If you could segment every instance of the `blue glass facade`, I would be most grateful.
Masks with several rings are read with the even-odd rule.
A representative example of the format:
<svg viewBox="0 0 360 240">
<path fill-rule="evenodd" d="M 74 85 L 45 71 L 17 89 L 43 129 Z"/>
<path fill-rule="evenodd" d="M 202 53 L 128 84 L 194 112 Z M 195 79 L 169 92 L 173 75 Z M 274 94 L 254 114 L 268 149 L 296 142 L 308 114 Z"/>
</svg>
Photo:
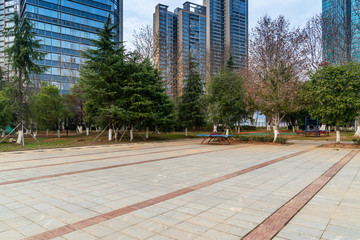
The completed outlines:
<svg viewBox="0 0 360 240">
<path fill-rule="evenodd" d="M 79 76 L 79 69 L 83 61 L 81 52 L 92 47 L 91 40 L 97 38 L 96 31 L 102 28 L 109 14 L 113 24 L 118 24 L 117 33 L 119 41 L 122 41 L 122 0 L 24 0 L 20 0 L 20 11 L 23 16 L 26 15 L 32 22 L 38 38 L 41 42 L 41 46 L 39 50 L 47 53 L 46 58 L 38 63 L 48 68 L 44 74 L 30 76 L 32 80 L 36 85 L 44 81 L 55 85 L 59 88 L 61 93 L 67 93 L 72 85 L 76 82 Z"/>
<path fill-rule="evenodd" d="M 323 26 L 323 60 L 332 63 L 347 62 L 352 60 L 352 56 L 356 48 L 354 40 L 358 34 L 354 30 L 354 23 L 360 21 L 355 17 L 355 13 L 352 9 L 352 6 L 358 4 L 353 0 L 322 0 Z"/>
</svg>

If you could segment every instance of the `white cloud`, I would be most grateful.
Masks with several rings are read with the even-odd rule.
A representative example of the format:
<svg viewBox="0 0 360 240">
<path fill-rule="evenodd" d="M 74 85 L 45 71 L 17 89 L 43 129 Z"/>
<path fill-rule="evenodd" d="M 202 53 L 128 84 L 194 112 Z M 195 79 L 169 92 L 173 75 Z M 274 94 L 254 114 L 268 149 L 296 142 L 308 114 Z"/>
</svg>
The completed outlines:
<svg viewBox="0 0 360 240">
<path fill-rule="evenodd" d="M 287 19 L 289 19 L 292 26 L 303 26 L 307 20 L 316 14 L 321 12 L 321 5 L 322 1 L 318 0 L 249 0 L 249 25 L 250 29 L 254 27 L 259 19 L 266 14 L 272 17 L 276 17 L 283 14 Z M 169 6 L 169 10 L 172 11 L 178 7 L 182 7 L 182 5 L 186 0 L 181 1 L 177 0 L 124 0 L 124 38 L 125 44 L 128 48 L 132 48 L 132 37 L 134 30 L 137 30 L 141 27 L 148 24 L 152 26 L 153 22 L 153 14 L 155 10 L 155 6 L 159 3 L 164 4 Z M 194 0 L 190 2 L 193 2 L 198 4 L 202 4 L 203 0 Z"/>
</svg>

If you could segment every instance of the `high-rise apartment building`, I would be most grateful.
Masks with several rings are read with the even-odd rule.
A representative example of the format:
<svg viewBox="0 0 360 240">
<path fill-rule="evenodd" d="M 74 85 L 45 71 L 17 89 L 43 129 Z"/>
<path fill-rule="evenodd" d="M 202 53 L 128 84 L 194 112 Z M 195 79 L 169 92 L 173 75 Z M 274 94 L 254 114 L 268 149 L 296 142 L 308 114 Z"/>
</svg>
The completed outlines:
<svg viewBox="0 0 360 240">
<path fill-rule="evenodd" d="M 91 40 L 97 38 L 97 30 L 102 29 L 109 15 L 113 24 L 118 24 L 116 31 L 118 36 L 118 40 L 122 42 L 122 10 L 123 4 L 122 0 L 20 0 L 18 10 L 21 16 L 25 16 L 30 19 L 40 41 L 41 46 L 39 50 L 47 54 L 44 60 L 38 62 L 40 65 L 48 67 L 45 73 L 31 76 L 31 79 L 35 85 L 44 82 L 55 85 L 59 88 L 61 93 L 67 93 L 72 85 L 76 82 L 79 76 L 79 68 L 84 61 L 81 52 L 89 48 L 93 48 Z M 3 44 L 8 44 L 7 39 L 3 39 Z"/>
<path fill-rule="evenodd" d="M 204 0 L 203 3 L 207 10 L 207 45 L 208 61 L 207 63 L 209 72 L 207 77 L 209 78 L 219 70 L 225 64 L 228 59 L 232 56 L 234 64 L 236 68 L 245 67 L 247 64 L 248 46 L 248 0 Z"/>
<path fill-rule="evenodd" d="M 177 54 L 178 50 L 177 43 L 177 14 L 174 13 L 168 10 L 168 6 L 160 4 L 157 4 L 153 18 L 154 42 L 154 63 L 157 68 L 160 69 L 161 73 L 168 95 L 173 96 L 177 96 Z"/>
<path fill-rule="evenodd" d="M 248 0 L 204 0 L 204 6 L 188 2 L 184 3 L 183 8 L 178 8 L 173 12 L 168 11 L 168 6 L 159 4 L 156 7 L 154 15 L 154 64 L 160 69 L 169 94 L 174 96 L 182 94 L 182 89 L 186 83 L 187 65 L 190 56 L 194 58 L 199 64 L 199 71 L 203 77 L 205 87 L 207 81 L 224 65 L 231 55 L 236 68 L 245 67 L 247 58 L 248 32 Z"/>
<path fill-rule="evenodd" d="M 173 12 L 169 11 L 167 5 L 158 4 L 155 9 L 154 18 L 154 60 L 155 66 L 161 70 L 162 77 L 164 81 L 169 95 L 174 96 L 181 95 L 185 83 L 188 70 L 188 62 L 190 57 L 194 58 L 199 64 L 199 71 L 204 77 L 205 82 L 206 66 L 206 14 L 205 7 L 200 5 L 189 2 L 185 2 L 182 8 L 178 8 Z"/>
<path fill-rule="evenodd" d="M 204 88 L 206 81 L 206 8 L 203 6 L 188 2 L 183 4 L 183 9 L 178 9 L 176 10 L 178 18 L 178 43 L 177 41 L 178 48 L 177 67 L 178 65 L 177 76 L 177 91 L 178 95 L 182 95 L 182 90 L 186 84 L 186 80 L 188 73 L 188 69 L 190 58 L 192 58 L 198 65 L 198 69 L 199 73 L 203 76 L 203 82 Z"/>
</svg>

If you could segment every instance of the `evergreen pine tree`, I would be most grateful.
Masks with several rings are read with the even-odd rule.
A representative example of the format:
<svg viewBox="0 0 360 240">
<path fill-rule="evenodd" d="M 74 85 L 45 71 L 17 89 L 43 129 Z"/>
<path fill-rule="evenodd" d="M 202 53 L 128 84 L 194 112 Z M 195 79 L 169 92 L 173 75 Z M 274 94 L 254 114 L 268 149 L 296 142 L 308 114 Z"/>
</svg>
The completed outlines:
<svg viewBox="0 0 360 240">
<path fill-rule="evenodd" d="M 39 40 L 36 40 L 36 34 L 30 21 L 27 17 L 22 17 L 16 12 L 12 17 L 11 21 L 12 23 L 12 27 L 6 29 L 6 36 L 14 38 L 12 45 L 4 50 L 7 56 L 11 66 L 10 82 L 6 91 L 12 104 L 12 108 L 15 112 L 17 123 L 23 122 L 26 112 L 29 108 L 29 101 L 32 89 L 32 85 L 29 76 L 32 74 L 38 74 L 43 72 L 46 69 L 36 64 L 36 61 L 43 59 L 46 54 L 36 50 L 40 48 Z"/>
<path fill-rule="evenodd" d="M 178 117 L 181 125 L 186 128 L 193 129 L 191 128 L 201 127 L 205 125 L 205 114 L 203 101 L 204 91 L 204 87 L 202 82 L 202 78 L 198 71 L 198 65 L 193 58 L 190 58 L 189 63 L 187 80 L 183 90 L 183 94 L 180 100 Z"/>
</svg>

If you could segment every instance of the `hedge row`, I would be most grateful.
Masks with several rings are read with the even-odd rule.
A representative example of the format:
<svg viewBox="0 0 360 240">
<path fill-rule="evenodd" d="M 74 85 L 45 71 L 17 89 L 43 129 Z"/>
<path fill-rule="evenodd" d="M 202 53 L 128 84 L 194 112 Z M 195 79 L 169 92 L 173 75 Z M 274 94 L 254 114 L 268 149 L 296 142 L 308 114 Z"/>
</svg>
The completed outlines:
<svg viewBox="0 0 360 240">
<path fill-rule="evenodd" d="M 247 141 L 252 142 L 250 141 L 257 142 L 273 142 L 273 137 L 269 136 L 241 136 L 237 135 L 239 136 L 235 136 L 235 139 L 241 141 Z M 288 139 L 284 138 L 277 138 L 276 142 L 278 143 L 285 144 L 287 143 Z"/>
</svg>

